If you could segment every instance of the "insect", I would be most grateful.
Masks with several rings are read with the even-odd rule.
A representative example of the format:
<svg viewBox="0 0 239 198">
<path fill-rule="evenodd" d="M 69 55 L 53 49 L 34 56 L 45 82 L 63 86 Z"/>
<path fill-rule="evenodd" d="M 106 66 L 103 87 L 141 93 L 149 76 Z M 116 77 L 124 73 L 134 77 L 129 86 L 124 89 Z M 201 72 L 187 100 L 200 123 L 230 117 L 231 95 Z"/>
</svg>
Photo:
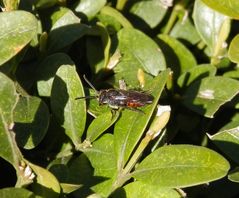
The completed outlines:
<svg viewBox="0 0 239 198">
<path fill-rule="evenodd" d="M 154 98 L 153 96 L 142 91 L 131 90 L 119 89 L 103 89 L 99 91 L 95 89 L 95 88 L 88 80 L 85 76 L 83 76 L 88 85 L 95 91 L 97 95 L 95 96 L 94 96 L 79 97 L 75 99 L 86 99 L 97 98 L 99 102 L 99 106 L 100 105 L 108 104 L 112 109 L 118 109 L 119 107 L 124 108 L 130 109 L 130 110 L 142 112 L 141 110 L 137 109 L 137 107 L 141 107 L 152 103 Z"/>
</svg>

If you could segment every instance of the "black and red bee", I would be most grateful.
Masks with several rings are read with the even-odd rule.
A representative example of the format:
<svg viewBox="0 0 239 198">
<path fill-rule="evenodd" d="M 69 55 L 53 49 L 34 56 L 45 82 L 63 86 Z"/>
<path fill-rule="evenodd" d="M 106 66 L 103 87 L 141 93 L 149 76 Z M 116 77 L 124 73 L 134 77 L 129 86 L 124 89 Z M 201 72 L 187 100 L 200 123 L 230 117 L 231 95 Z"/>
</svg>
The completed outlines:
<svg viewBox="0 0 239 198">
<path fill-rule="evenodd" d="M 133 90 L 115 89 L 104 89 L 99 91 L 95 89 L 95 87 L 87 80 L 85 76 L 84 77 L 85 81 L 88 83 L 91 88 L 95 91 L 97 95 L 95 96 L 94 96 L 79 97 L 75 99 L 82 99 L 97 98 L 99 102 L 99 105 L 108 104 L 110 108 L 116 109 L 120 108 L 118 107 L 125 108 L 135 111 L 140 111 L 141 113 L 141 110 L 137 109 L 137 107 L 141 107 L 152 103 L 154 98 L 153 96 L 144 92 L 140 91 Z"/>
</svg>

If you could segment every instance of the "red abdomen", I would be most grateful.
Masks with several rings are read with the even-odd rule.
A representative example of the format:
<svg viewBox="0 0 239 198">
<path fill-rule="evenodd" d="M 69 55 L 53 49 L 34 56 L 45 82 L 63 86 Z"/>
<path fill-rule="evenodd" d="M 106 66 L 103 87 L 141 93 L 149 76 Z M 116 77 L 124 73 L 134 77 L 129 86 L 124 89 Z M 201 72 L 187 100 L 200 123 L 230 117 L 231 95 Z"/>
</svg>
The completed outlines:
<svg viewBox="0 0 239 198">
<path fill-rule="evenodd" d="M 137 102 L 127 102 L 127 107 L 131 107 L 134 108 L 144 106 L 144 104 Z"/>
</svg>

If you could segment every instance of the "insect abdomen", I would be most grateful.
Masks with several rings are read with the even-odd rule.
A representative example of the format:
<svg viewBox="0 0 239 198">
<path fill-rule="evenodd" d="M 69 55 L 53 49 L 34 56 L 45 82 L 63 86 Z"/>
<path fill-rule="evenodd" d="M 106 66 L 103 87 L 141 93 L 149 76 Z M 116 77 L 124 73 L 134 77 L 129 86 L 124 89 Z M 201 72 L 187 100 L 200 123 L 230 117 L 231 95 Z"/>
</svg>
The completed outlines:
<svg viewBox="0 0 239 198">
<path fill-rule="evenodd" d="M 128 107 L 134 108 L 144 106 L 145 104 L 137 102 L 127 102 L 126 105 Z"/>
</svg>

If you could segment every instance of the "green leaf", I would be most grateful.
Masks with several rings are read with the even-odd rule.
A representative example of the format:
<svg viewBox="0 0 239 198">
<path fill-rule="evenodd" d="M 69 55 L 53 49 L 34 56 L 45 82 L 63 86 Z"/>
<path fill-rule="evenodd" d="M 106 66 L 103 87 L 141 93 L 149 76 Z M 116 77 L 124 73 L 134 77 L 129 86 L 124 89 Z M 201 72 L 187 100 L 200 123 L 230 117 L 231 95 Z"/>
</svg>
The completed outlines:
<svg viewBox="0 0 239 198">
<path fill-rule="evenodd" d="M 62 183 L 60 184 L 62 189 L 63 193 L 68 194 L 72 193 L 72 192 L 77 190 L 83 186 L 79 184 L 70 184 L 66 183 Z"/>
<path fill-rule="evenodd" d="M 107 12 L 106 14 L 100 13 L 97 16 L 97 20 L 98 18 L 100 22 L 106 27 L 108 32 L 110 33 L 108 34 L 114 34 L 119 31 L 122 27 L 119 21 L 116 20 L 113 16 L 107 15 Z"/>
<path fill-rule="evenodd" d="M 18 95 L 15 88 L 13 81 L 10 80 L 7 76 L 2 73 L 0 73 L 0 93 L 1 97 L 0 104 L 0 112 L 2 119 L 4 119 L 6 124 L 9 125 L 13 122 L 13 111 L 16 105 L 18 99 Z"/>
<path fill-rule="evenodd" d="M 233 18 L 238 20 L 239 18 L 239 2 L 236 0 L 229 0 L 231 1 L 225 0 L 202 0 L 205 4 L 213 9 L 226 15 Z"/>
<path fill-rule="evenodd" d="M 85 128 L 86 116 L 86 104 L 85 100 L 76 100 L 76 98 L 80 96 L 84 96 L 84 90 L 78 75 L 76 71 L 75 67 L 68 65 L 62 65 L 57 71 L 56 75 L 54 79 L 52 87 L 51 102 L 52 111 L 58 120 L 59 123 L 62 124 L 68 137 L 72 140 L 75 146 L 76 146 L 80 143 L 80 139 L 82 135 Z"/>
<path fill-rule="evenodd" d="M 118 34 L 119 50 L 122 55 L 122 57 L 116 67 L 113 68 L 116 73 L 115 78 L 116 80 L 123 79 L 130 79 L 131 85 L 136 85 L 137 79 L 137 70 L 140 68 L 144 70 L 148 73 L 152 75 L 157 76 L 160 71 L 165 70 L 166 66 L 165 60 L 163 55 L 161 51 L 155 42 L 150 38 L 138 30 L 131 28 L 125 28 L 120 30 Z"/>
<path fill-rule="evenodd" d="M 239 81 L 235 80 L 229 78 L 218 76 L 214 77 L 207 77 L 193 83 L 186 91 L 183 97 L 184 98 L 183 103 L 190 109 L 206 117 L 213 118 L 214 115 L 220 107 L 222 105 L 231 100 L 239 91 Z"/>
<path fill-rule="evenodd" d="M 112 112 L 110 111 L 106 111 L 108 112 L 103 113 L 93 120 L 89 126 L 87 130 L 87 134 L 86 139 L 92 142 L 95 140 L 111 126 L 115 123 L 118 118 L 120 113 L 118 111 L 112 114 Z"/>
<path fill-rule="evenodd" d="M 229 170 L 230 166 L 227 160 L 213 150 L 208 149 L 204 147 L 189 145 L 171 145 L 162 147 L 156 150 L 144 159 L 136 168 L 135 172 L 133 173 L 133 177 L 139 181 L 153 185 L 156 185 L 162 187 L 169 187 L 174 188 L 187 187 L 201 184 L 213 181 L 221 178 L 225 176 Z"/>
<path fill-rule="evenodd" d="M 181 87 L 188 86 L 195 81 L 198 80 L 202 79 L 208 76 L 214 76 L 216 74 L 216 70 L 217 70 L 215 66 L 209 64 L 205 64 L 203 65 L 199 65 L 192 68 L 185 72 L 181 75 L 179 77 L 177 81 L 178 85 Z"/>
<path fill-rule="evenodd" d="M 125 164 L 128 160 L 135 147 L 142 136 L 152 115 L 155 108 L 158 103 L 158 100 L 169 76 L 169 70 L 167 70 L 162 72 L 154 79 L 152 83 L 148 84 L 148 86 L 152 92 L 153 97 L 154 95 L 154 100 L 153 104 L 148 106 L 143 109 L 144 114 L 125 109 L 123 110 L 120 118 L 115 125 L 114 132 L 114 143 L 118 166 L 119 169 L 123 168 Z"/>
<path fill-rule="evenodd" d="M 231 42 L 229 47 L 228 56 L 232 62 L 239 63 L 239 46 L 238 48 L 239 44 L 239 35 L 236 35 Z"/>
<path fill-rule="evenodd" d="M 33 191 L 34 193 L 43 197 L 52 198 L 58 198 L 61 191 L 60 184 L 54 175 L 48 171 L 48 170 L 34 164 L 30 163 L 30 166 L 36 175 L 36 182 L 32 184 Z"/>
<path fill-rule="evenodd" d="M 103 48 L 101 39 L 97 37 L 87 37 L 86 44 L 86 48 L 87 57 L 92 73 L 96 74 L 97 73 L 101 71 L 104 67 L 104 50 Z"/>
<path fill-rule="evenodd" d="M 115 175 L 111 175 L 112 178 L 111 179 L 107 179 L 106 177 L 106 179 L 102 181 L 98 184 L 90 188 L 97 194 L 95 195 L 97 195 L 101 197 L 110 197 L 110 196 L 112 192 L 112 186 L 113 188 L 115 181 L 116 183 Z"/>
<path fill-rule="evenodd" d="M 150 0 L 152 1 L 143 1 L 137 2 L 131 7 L 130 12 L 131 13 L 138 17 L 142 20 L 151 28 L 155 28 L 162 20 L 166 13 L 167 9 L 167 7 L 164 7 L 162 3 L 160 1 L 154 0 Z"/>
<path fill-rule="evenodd" d="M 233 121 L 235 122 L 230 123 L 230 125 L 222 129 L 217 133 L 209 137 L 218 148 L 228 156 L 236 162 L 239 163 L 239 158 L 238 154 L 239 146 L 239 130 L 238 121 Z"/>
<path fill-rule="evenodd" d="M 91 164 L 94 168 L 94 175 L 96 176 L 109 177 L 111 178 L 116 171 L 116 160 L 114 152 L 114 140 L 113 135 L 109 134 L 106 134 L 93 143 L 92 148 L 87 148 L 84 152 L 89 159 L 91 163 Z"/>
<path fill-rule="evenodd" d="M 43 9 L 54 6 L 58 1 L 59 0 L 35 0 L 34 5 L 35 3 L 36 8 L 41 9 Z"/>
<path fill-rule="evenodd" d="M 102 178 L 101 182 L 98 184 L 92 187 L 93 191 L 98 193 L 102 196 L 107 198 L 112 191 L 113 185 L 115 181 L 115 176 L 117 172 L 116 163 L 116 159 L 114 151 L 114 138 L 112 134 L 105 134 L 100 138 L 93 143 L 92 148 L 86 149 L 84 152 L 89 159 L 94 169 L 94 176 L 98 176 L 98 177 Z"/>
<path fill-rule="evenodd" d="M 195 2 L 193 15 L 195 26 L 198 32 L 203 40 L 208 46 L 209 47 L 211 56 L 217 56 L 221 55 L 219 51 L 223 50 L 223 45 L 225 41 L 226 40 L 230 30 L 230 21 L 228 17 L 217 12 L 213 10 L 208 7 L 200 0 L 196 0 Z"/>
<path fill-rule="evenodd" d="M 34 198 L 35 196 L 32 192 L 26 189 L 22 188 L 19 188 L 10 187 L 6 188 L 0 189 L 0 197 L 5 198 Z"/>
<path fill-rule="evenodd" d="M 173 28 L 170 32 L 170 36 L 171 36 L 178 39 L 185 40 L 195 45 L 196 44 L 200 41 L 200 38 L 197 31 L 196 31 L 195 27 L 192 23 L 189 16 L 185 19 L 185 15 L 183 15 L 177 22 L 173 27 Z M 187 12 L 186 10 L 185 12 Z"/>
<path fill-rule="evenodd" d="M 235 182 L 239 183 L 239 168 L 237 167 L 229 173 L 228 178 L 229 180 Z"/>
<path fill-rule="evenodd" d="M 9 60 L 22 50 L 36 35 L 37 33 L 38 24 L 37 20 L 34 15 L 28 12 L 22 11 L 12 11 L 10 12 L 1 12 L 0 15 L 0 44 L 1 48 L 0 53 L 0 65 L 1 65 Z"/>
<path fill-rule="evenodd" d="M 93 175 L 94 173 L 94 171 L 88 159 L 85 154 L 81 154 L 81 155 L 71 159 L 70 163 L 68 163 L 69 170 L 68 173 L 69 173 L 66 178 L 67 178 L 69 184 L 70 183 L 79 184 L 83 186 L 83 187 L 78 190 L 74 192 L 73 191 L 74 197 L 87 197 L 88 194 L 89 196 L 90 187 L 94 185 L 96 181 Z"/>
<path fill-rule="evenodd" d="M 70 157 L 69 156 L 67 160 L 64 160 L 67 158 L 63 157 L 56 160 L 53 166 L 51 166 L 50 171 L 54 173 L 61 183 L 61 186 L 64 193 L 70 193 L 70 191 L 75 191 L 73 192 L 72 192 L 71 196 L 76 197 L 86 197 L 93 191 L 89 188 L 97 184 L 97 177 L 93 176 L 94 171 L 88 159 L 85 154 L 80 154 L 82 155 L 78 155 Z"/>
<path fill-rule="evenodd" d="M 21 156 L 17 147 L 14 136 L 13 132 L 11 131 L 13 126 L 10 126 L 14 124 L 13 119 L 13 112 L 17 102 L 18 98 L 18 96 L 16 92 L 14 84 L 8 77 L 1 73 L 0 74 L 0 93 L 1 97 L 0 104 L 0 143 L 2 147 L 2 149 L 0 149 L 0 156 L 7 161 L 17 168 L 19 162 L 18 160 Z"/>
<path fill-rule="evenodd" d="M 111 7 L 107 6 L 106 6 L 102 8 L 100 14 L 106 15 L 107 16 L 112 17 L 117 21 L 125 28 L 131 28 L 132 26 L 130 22 L 129 22 L 127 18 L 123 17 L 125 16 L 123 15 L 117 10 Z"/>
<path fill-rule="evenodd" d="M 66 7 L 59 7 L 55 9 L 54 10 L 51 14 L 50 16 L 51 22 L 52 25 L 54 25 L 57 21 L 61 19 L 61 17 L 62 17 L 69 12 L 69 9 Z M 52 28 L 52 26 L 50 27 Z"/>
<path fill-rule="evenodd" d="M 160 188 L 156 185 L 149 185 L 139 181 L 135 181 L 135 182 L 130 183 L 125 186 L 124 186 L 123 190 L 119 190 L 119 192 L 114 193 L 112 197 L 114 198 L 121 197 L 126 196 L 124 197 L 133 198 L 143 197 L 152 198 L 181 198 L 180 194 L 175 190 L 170 188 Z"/>
<path fill-rule="evenodd" d="M 106 0 L 96 0 L 98 1 L 92 0 L 81 0 L 75 7 L 75 11 L 79 13 L 82 13 L 88 17 L 88 19 L 92 19 L 104 6 L 106 4 Z"/>
<path fill-rule="evenodd" d="M 58 180 L 62 182 L 60 184 L 64 193 L 70 193 L 70 191 L 74 191 L 72 195 L 74 197 L 87 197 L 89 194 L 90 189 L 89 191 L 90 186 L 95 185 L 95 179 L 93 176 L 93 170 L 88 159 L 87 158 L 84 154 L 79 154 L 81 155 L 74 156 L 70 156 L 66 157 L 58 158 L 50 168 L 50 170 L 58 179 Z"/>
<path fill-rule="evenodd" d="M 111 39 L 106 29 L 103 24 L 102 25 L 99 21 L 97 24 L 98 25 L 97 28 L 99 31 L 101 38 L 104 50 L 104 63 L 103 68 L 107 68 L 106 67 L 108 64 L 110 57 L 110 51 L 111 43 Z"/>
<path fill-rule="evenodd" d="M 14 111 L 14 123 L 15 121 L 14 131 L 16 134 L 16 140 L 19 146 L 23 147 L 26 149 L 30 149 L 34 148 L 41 142 L 45 135 L 47 131 L 49 123 L 50 116 L 49 113 L 48 108 L 46 105 L 40 98 L 27 96 L 28 97 L 20 97 L 18 102 Z"/>
<path fill-rule="evenodd" d="M 161 34 L 156 37 L 159 39 L 158 42 L 162 50 L 165 55 L 166 61 L 168 66 L 172 67 L 173 73 L 174 71 L 175 79 L 181 73 L 185 72 L 191 68 L 197 65 L 197 64 L 196 60 L 191 52 L 181 43 L 177 40 L 169 36 Z"/>
<path fill-rule="evenodd" d="M 227 72 L 226 72 L 222 75 L 225 77 L 236 79 L 238 80 L 239 78 L 239 69 L 237 68 L 234 69 L 236 70 L 231 70 Z"/>
<path fill-rule="evenodd" d="M 88 27 L 80 22 L 80 18 L 78 18 L 70 9 L 68 12 L 63 11 L 66 13 L 58 19 L 53 25 L 49 34 L 48 43 L 48 51 L 51 52 L 57 51 L 67 46 L 68 46 L 86 34 L 88 30 Z"/>
<path fill-rule="evenodd" d="M 37 76 L 36 78 L 38 79 L 37 84 L 38 92 L 40 96 L 42 96 L 49 97 L 51 94 L 52 85 L 54 77 L 58 69 L 61 65 L 71 65 L 73 66 L 74 64 L 70 57 L 66 54 L 62 53 L 55 53 L 57 54 L 53 54 L 45 58 L 40 64 L 37 71 Z"/>
</svg>

